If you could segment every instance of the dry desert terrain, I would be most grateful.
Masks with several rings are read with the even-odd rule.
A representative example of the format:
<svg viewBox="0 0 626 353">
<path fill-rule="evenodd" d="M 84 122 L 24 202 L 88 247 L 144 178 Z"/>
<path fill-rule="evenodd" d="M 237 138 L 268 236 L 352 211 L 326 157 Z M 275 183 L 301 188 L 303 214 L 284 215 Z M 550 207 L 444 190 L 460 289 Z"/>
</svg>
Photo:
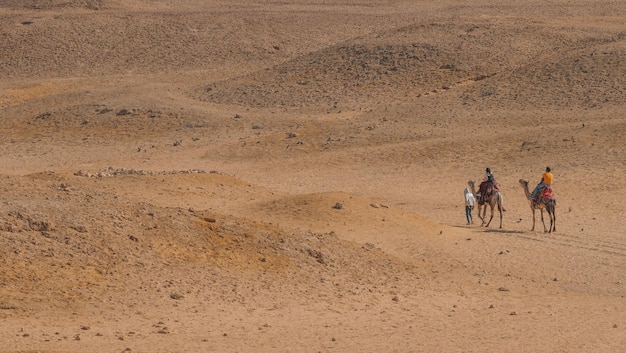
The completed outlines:
<svg viewBox="0 0 626 353">
<path fill-rule="evenodd" d="M 322 0 L 318 1 L 122 0 L 0 0 L 0 353 L 199 352 L 393 352 L 626 353 L 626 2 L 596 0 L 516 1 Z M 463 191 L 469 180 L 481 181 L 487 166 L 493 171 L 505 201 L 501 229 L 498 211 L 489 227 L 465 222 Z M 544 233 L 539 213 L 534 231 L 532 211 L 518 180 L 536 185 L 547 165 L 553 169 L 556 200 L 556 232 Z"/>
</svg>

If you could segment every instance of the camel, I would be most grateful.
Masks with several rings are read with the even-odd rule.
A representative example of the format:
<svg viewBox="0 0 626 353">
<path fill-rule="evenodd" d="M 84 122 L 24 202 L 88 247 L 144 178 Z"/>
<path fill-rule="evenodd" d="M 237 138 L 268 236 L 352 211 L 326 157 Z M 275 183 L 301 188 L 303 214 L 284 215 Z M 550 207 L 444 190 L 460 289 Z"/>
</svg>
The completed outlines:
<svg viewBox="0 0 626 353">
<path fill-rule="evenodd" d="M 495 190 L 492 193 L 485 201 L 483 204 L 479 203 L 477 195 L 475 188 L 475 182 L 471 180 L 467 182 L 470 187 L 472 192 L 476 198 L 478 207 L 477 206 L 477 211 L 478 217 L 482 220 L 481 226 L 489 227 L 494 215 L 494 209 L 497 205 L 500 216 L 500 224 L 499 228 L 502 229 L 502 215 L 503 211 L 506 211 L 503 206 L 503 196 L 499 191 Z M 485 223 L 486 214 L 487 210 L 487 204 L 490 206 L 491 212 L 489 221 Z M 481 210 L 484 205 L 484 209 L 481 216 Z"/>
<path fill-rule="evenodd" d="M 552 198 L 548 199 L 541 198 L 539 202 L 535 203 L 531 198 L 531 193 L 528 186 L 528 181 L 521 179 L 518 181 L 524 190 L 526 197 L 530 202 L 530 206 L 533 213 L 533 225 L 531 231 L 535 231 L 535 210 L 539 209 L 541 212 L 541 220 L 544 228 L 544 232 L 550 233 L 556 230 L 556 216 L 555 212 L 556 200 Z M 544 209 L 546 210 L 550 218 L 550 228 L 551 229 L 547 230 L 545 225 L 543 213 Z"/>
</svg>

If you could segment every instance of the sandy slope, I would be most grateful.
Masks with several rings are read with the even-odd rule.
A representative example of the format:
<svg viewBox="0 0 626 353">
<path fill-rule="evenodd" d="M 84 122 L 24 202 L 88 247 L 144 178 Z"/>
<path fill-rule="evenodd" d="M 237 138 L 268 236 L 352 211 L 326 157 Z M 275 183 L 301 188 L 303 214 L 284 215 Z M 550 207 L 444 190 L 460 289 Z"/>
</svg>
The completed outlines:
<svg viewBox="0 0 626 353">
<path fill-rule="evenodd" d="M 554 3 L 506 2 L 272 2 L 61 0 L 30 2 L 0 0 L 0 200 L 0 352 L 497 352 L 626 352 L 626 232 L 621 220 L 626 212 L 626 109 L 626 7 L 620 2 L 588 1 Z M 462 194 L 468 180 L 480 180 L 486 166 L 493 170 L 506 200 L 501 230 L 497 213 L 489 228 L 465 225 Z M 518 179 L 537 183 L 546 165 L 554 170 L 557 200 L 557 233 L 545 234 L 537 213 L 537 231 L 530 231 L 533 217 Z"/>
</svg>

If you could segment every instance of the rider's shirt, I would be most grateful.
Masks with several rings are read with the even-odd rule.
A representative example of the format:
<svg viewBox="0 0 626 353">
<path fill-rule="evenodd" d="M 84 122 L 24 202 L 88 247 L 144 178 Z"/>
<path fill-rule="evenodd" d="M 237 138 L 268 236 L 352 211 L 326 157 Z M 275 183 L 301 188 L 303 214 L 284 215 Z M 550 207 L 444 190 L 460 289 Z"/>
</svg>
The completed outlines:
<svg viewBox="0 0 626 353">
<path fill-rule="evenodd" d="M 543 179 L 542 179 L 544 184 L 551 185 L 553 180 L 553 176 L 551 172 L 545 172 L 543 175 Z"/>
</svg>

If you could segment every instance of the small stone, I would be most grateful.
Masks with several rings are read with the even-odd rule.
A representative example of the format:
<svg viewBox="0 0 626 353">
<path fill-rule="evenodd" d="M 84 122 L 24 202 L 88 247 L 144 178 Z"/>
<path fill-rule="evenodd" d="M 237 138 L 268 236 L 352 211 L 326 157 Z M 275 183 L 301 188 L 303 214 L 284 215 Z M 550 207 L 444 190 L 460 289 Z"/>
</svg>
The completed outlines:
<svg viewBox="0 0 626 353">
<path fill-rule="evenodd" d="M 184 296 L 178 293 L 171 293 L 170 296 L 170 298 L 175 300 L 179 300 L 184 298 Z"/>
</svg>

